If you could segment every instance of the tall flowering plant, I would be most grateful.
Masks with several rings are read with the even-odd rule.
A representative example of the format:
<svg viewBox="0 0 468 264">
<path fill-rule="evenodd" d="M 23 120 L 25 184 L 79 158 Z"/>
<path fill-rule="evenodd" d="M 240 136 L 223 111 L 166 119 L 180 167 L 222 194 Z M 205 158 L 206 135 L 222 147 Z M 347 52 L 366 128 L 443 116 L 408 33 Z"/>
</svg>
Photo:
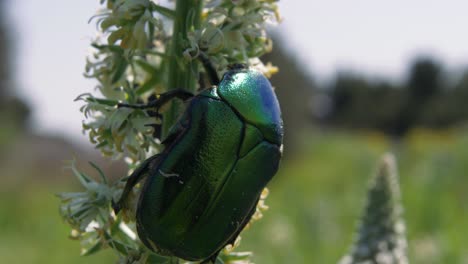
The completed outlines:
<svg viewBox="0 0 468 264">
<path fill-rule="evenodd" d="M 262 62 L 258 57 L 272 50 L 272 42 L 265 30 L 266 25 L 279 22 L 278 8 L 275 0 L 178 0 L 166 5 L 150 0 L 100 0 L 102 9 L 90 19 L 96 23 L 99 33 L 98 37 L 91 43 L 92 53 L 86 60 L 85 76 L 97 81 L 96 91 L 79 95 L 76 100 L 83 103 L 81 110 L 84 116 L 83 127 L 91 143 L 105 155 L 115 159 L 124 159 L 129 167 L 128 173 L 122 172 L 123 177 L 127 175 L 146 159 L 161 151 L 162 147 L 156 133 L 164 136 L 179 115 L 181 106 L 174 102 L 165 109 L 161 109 L 164 119 L 159 119 L 147 111 L 116 107 L 120 103 L 132 104 L 149 102 L 154 95 L 178 88 L 194 91 L 202 87 L 204 70 L 200 63 L 201 56 L 209 60 L 219 75 L 226 71 L 228 65 L 235 63 L 245 63 L 269 76 L 278 70 L 273 66 Z M 97 166 L 91 163 L 99 177 L 99 181 L 82 172 L 72 163 L 70 167 L 84 188 L 84 192 L 59 194 L 61 215 L 72 228 L 71 237 L 81 242 L 83 255 L 90 255 L 103 249 L 112 249 L 118 256 L 118 263 L 187 263 L 175 257 L 159 255 L 146 249 L 136 235 L 134 219 L 135 203 L 117 216 L 113 213 L 111 202 L 120 198 L 126 177 L 113 184 Z M 235 246 L 228 246 L 217 259 L 216 263 L 249 263 L 250 252 L 236 252 L 232 250 L 240 241 L 236 241 Z M 265 189 L 251 222 L 258 219 L 266 208 L 263 201 L 267 193 Z M 135 201 L 139 188 L 129 197 Z"/>
</svg>

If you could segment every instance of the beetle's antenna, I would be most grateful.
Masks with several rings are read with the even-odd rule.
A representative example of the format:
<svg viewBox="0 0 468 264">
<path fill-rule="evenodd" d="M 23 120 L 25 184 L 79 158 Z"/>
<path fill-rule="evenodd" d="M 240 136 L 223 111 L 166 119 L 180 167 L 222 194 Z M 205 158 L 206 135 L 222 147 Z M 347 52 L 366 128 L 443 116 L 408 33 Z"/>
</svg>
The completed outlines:
<svg viewBox="0 0 468 264">
<path fill-rule="evenodd" d="M 175 98 L 178 98 L 184 101 L 188 100 L 194 96 L 193 93 L 190 92 L 183 89 L 174 89 L 159 95 L 155 100 L 153 100 L 146 104 L 134 104 L 118 103 L 117 107 L 120 108 L 124 107 L 136 109 L 145 109 L 154 108 L 158 110 L 161 107 L 167 103 L 171 100 Z"/>
<path fill-rule="evenodd" d="M 204 52 L 200 52 L 198 57 L 203 65 L 209 77 L 212 84 L 213 85 L 219 85 L 220 81 L 220 80 L 213 64 L 208 57 Z"/>
</svg>

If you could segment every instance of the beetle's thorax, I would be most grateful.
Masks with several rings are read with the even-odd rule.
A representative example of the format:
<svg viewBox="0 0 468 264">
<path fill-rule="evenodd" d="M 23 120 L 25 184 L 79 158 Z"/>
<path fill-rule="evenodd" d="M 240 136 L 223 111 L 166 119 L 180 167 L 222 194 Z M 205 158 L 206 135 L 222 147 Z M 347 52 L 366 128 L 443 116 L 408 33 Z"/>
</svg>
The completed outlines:
<svg viewBox="0 0 468 264">
<path fill-rule="evenodd" d="M 278 145 L 281 144 L 283 133 L 283 127 L 279 105 L 270 82 L 261 73 L 254 70 L 241 68 L 229 71 L 223 77 L 217 90 L 220 97 L 233 107 L 247 122 L 255 126 L 260 130 L 267 140 Z"/>
</svg>

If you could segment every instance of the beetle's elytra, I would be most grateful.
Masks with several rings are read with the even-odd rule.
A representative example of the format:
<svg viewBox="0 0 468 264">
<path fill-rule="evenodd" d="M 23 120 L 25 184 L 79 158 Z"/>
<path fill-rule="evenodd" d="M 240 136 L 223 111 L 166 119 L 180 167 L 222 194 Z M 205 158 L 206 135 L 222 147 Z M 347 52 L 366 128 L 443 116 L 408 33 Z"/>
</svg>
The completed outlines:
<svg viewBox="0 0 468 264">
<path fill-rule="evenodd" d="M 153 251 L 172 255 L 191 261 L 210 259 L 217 256 L 218 252 L 228 244 L 233 243 L 240 232 L 248 222 L 254 212 L 261 193 L 264 188 L 277 171 L 281 155 L 283 128 L 279 104 L 269 81 L 259 72 L 244 68 L 237 68 L 229 71 L 224 75 L 219 85 L 202 91 L 188 99 L 186 109 L 163 142 L 165 149 L 159 154 L 148 159 L 130 176 L 121 199 L 115 206 L 116 212 L 138 180 L 146 177 L 138 202 L 136 216 L 138 234 L 143 243 Z"/>
</svg>

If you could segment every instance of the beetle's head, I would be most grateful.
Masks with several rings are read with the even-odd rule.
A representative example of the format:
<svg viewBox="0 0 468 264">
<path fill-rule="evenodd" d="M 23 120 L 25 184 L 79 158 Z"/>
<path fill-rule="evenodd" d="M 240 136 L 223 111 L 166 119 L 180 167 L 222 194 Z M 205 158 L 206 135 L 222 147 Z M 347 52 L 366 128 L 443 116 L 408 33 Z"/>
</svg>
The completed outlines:
<svg viewBox="0 0 468 264">
<path fill-rule="evenodd" d="M 230 71 L 241 70 L 246 69 L 248 68 L 247 64 L 239 63 L 236 63 L 228 65 L 229 72 Z"/>
<path fill-rule="evenodd" d="M 259 129 L 264 136 L 266 140 L 279 145 L 281 144 L 283 135 L 283 126 L 279 104 L 271 84 L 265 76 L 259 72 L 248 68 L 235 68 L 227 72 L 223 77 L 219 86 L 218 91 L 219 95 L 244 119 L 244 121 L 253 125 Z"/>
</svg>

